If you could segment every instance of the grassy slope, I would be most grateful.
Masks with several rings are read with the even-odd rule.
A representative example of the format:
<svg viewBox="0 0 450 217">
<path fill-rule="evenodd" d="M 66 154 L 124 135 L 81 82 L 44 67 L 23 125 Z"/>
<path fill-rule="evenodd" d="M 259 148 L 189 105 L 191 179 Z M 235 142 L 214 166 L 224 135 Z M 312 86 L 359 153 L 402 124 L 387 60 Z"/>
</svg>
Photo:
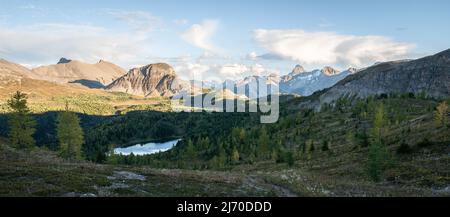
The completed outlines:
<svg viewBox="0 0 450 217">
<path fill-rule="evenodd" d="M 437 103 L 432 100 L 410 99 L 385 99 L 384 102 L 388 117 L 391 123 L 386 132 L 386 138 L 387 147 L 391 156 L 391 166 L 383 173 L 383 182 L 377 183 L 370 181 L 366 174 L 366 164 L 368 157 L 368 148 L 348 144 L 345 137 L 347 131 L 354 130 L 356 125 L 362 126 L 369 123 L 371 115 L 362 120 L 354 117 L 350 111 L 330 111 L 318 113 L 311 127 L 311 140 L 315 142 L 315 150 L 313 154 L 301 154 L 293 167 L 289 168 L 283 164 L 275 164 L 271 162 L 260 163 L 254 166 L 242 166 L 235 169 L 247 171 L 251 173 L 260 173 L 260 176 L 273 183 L 284 186 L 301 195 L 348 196 L 424 196 L 436 195 L 450 196 L 450 133 L 448 129 L 435 127 L 432 110 Z M 297 130 L 308 127 L 309 123 L 300 121 L 294 127 L 280 130 L 278 134 L 284 138 L 289 138 L 286 145 L 297 148 L 299 141 L 305 141 L 301 138 L 295 141 Z M 402 142 L 406 143 L 412 148 L 412 153 L 400 154 L 396 152 Z M 321 141 L 326 138 L 330 141 L 330 151 L 326 152 L 321 151 Z M 422 147 L 418 144 L 425 138 L 429 138 L 433 142 L 431 146 Z M 402 119 L 396 122 L 394 112 L 403 110 Z"/>
<path fill-rule="evenodd" d="M 47 196 L 79 195 L 90 193 L 101 196 L 135 195 L 140 196 L 260 196 L 267 195 L 290 196 L 341 196 L 348 195 L 375 196 L 450 195 L 450 148 L 444 137 L 450 133 L 433 127 L 433 117 L 429 107 L 433 107 L 437 103 L 413 99 L 393 100 L 386 104 L 399 106 L 408 110 L 404 121 L 393 123 L 387 134 L 387 138 L 395 166 L 385 172 L 382 183 L 374 183 L 368 180 L 365 174 L 365 163 L 367 159 L 367 148 L 356 149 L 345 142 L 345 132 L 350 129 L 356 121 L 349 112 L 330 112 L 320 113 L 314 130 L 317 151 L 309 157 L 305 156 L 300 157 L 292 168 L 272 162 L 262 162 L 252 165 L 241 165 L 234 168 L 229 172 L 174 170 L 158 170 L 145 167 L 133 167 L 100 165 L 83 162 L 68 162 L 58 158 L 55 153 L 43 150 L 36 150 L 29 154 L 8 147 L 5 140 L 0 140 L 0 195 Z M 142 99 L 124 94 L 112 93 L 75 87 L 62 88 L 58 85 L 39 84 L 34 81 L 25 86 L 24 91 L 30 94 L 30 104 L 32 109 L 37 112 L 49 110 L 61 110 L 65 100 L 69 101 L 72 109 L 93 114 L 113 114 L 116 110 L 167 109 L 167 101 L 159 99 Z M 396 156 L 395 151 L 399 145 L 402 137 L 411 146 L 414 153 Z M 320 151 L 320 137 L 332 136 L 331 151 L 326 153 Z M 282 137 L 294 138 L 296 129 L 305 127 L 304 122 L 290 129 L 285 129 L 279 132 Z M 145 176 L 145 181 L 123 178 L 118 172 L 130 172 Z M 426 136 L 438 142 L 430 147 L 418 147 L 417 143 Z M 1 92 L 0 105 L 16 89 L 11 88 Z M 298 111 L 293 100 L 293 109 L 287 113 Z M 293 147 L 299 145 L 291 141 L 287 141 Z M 407 135 L 399 136 L 407 130 Z"/>
<path fill-rule="evenodd" d="M 53 152 L 40 149 L 36 149 L 28 153 L 9 147 L 5 139 L 0 139 L 0 196 L 124 196 L 286 196 L 282 189 L 274 188 L 259 181 L 236 172 L 232 173 L 226 172 L 200 171 L 176 170 L 158 170 L 146 167 L 133 167 L 102 165 L 83 162 L 66 161 L 60 158 Z"/>
<path fill-rule="evenodd" d="M 131 95 L 124 93 L 108 92 L 97 89 L 91 89 L 72 84 L 58 84 L 51 82 L 24 78 L 20 85 L 12 83 L 0 87 L 0 112 L 7 112 L 6 100 L 10 98 L 15 91 L 20 90 L 28 94 L 29 100 L 29 106 L 32 112 L 39 113 L 49 111 L 64 110 L 66 101 L 69 103 L 70 109 L 76 112 L 94 115 L 111 115 L 118 111 L 126 112 L 131 110 L 150 109 L 148 110 L 168 111 L 170 101 L 162 98 L 145 98 Z"/>
</svg>

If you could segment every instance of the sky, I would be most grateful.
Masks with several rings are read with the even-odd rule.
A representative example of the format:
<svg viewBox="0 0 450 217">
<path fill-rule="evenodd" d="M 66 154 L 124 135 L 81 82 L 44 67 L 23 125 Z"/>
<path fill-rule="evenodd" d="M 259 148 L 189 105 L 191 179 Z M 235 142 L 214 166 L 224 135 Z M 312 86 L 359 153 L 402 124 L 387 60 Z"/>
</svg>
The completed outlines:
<svg viewBox="0 0 450 217">
<path fill-rule="evenodd" d="M 31 68 L 42 65 L 54 64 L 62 57 L 94 63 L 101 59 L 115 63 L 126 69 L 157 62 L 166 62 L 172 65 L 182 78 L 201 74 L 205 80 L 235 79 L 254 74 L 288 74 L 298 63 L 308 70 L 318 69 L 328 66 L 343 70 L 349 67 L 362 68 L 378 62 L 422 57 L 450 48 L 449 34 L 450 0 L 381 0 L 365 1 L 343 0 L 319 0 L 311 1 L 291 0 L 157 0 L 97 1 L 79 0 L 75 1 L 25 0 L 8 1 L 0 0 L 0 58 L 15 62 Z"/>
</svg>

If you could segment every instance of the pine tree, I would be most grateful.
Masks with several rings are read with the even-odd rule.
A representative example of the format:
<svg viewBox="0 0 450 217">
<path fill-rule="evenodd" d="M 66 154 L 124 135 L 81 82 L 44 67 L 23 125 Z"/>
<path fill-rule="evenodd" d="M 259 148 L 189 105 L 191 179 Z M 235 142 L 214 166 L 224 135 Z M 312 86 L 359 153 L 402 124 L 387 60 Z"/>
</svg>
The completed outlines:
<svg viewBox="0 0 450 217">
<path fill-rule="evenodd" d="M 84 136 L 83 131 L 80 125 L 80 120 L 78 116 L 74 113 L 69 111 L 66 104 L 66 111 L 60 112 L 57 118 L 57 135 L 59 143 L 59 147 L 61 156 L 65 158 L 76 159 L 82 159 L 82 145 L 84 142 Z"/>
<path fill-rule="evenodd" d="M 328 141 L 327 140 L 323 140 L 321 150 L 324 151 L 328 151 L 329 149 Z"/>
<path fill-rule="evenodd" d="M 26 94 L 18 91 L 6 102 L 12 111 L 8 120 L 9 128 L 9 136 L 11 144 L 16 147 L 20 149 L 32 149 L 35 145 L 35 141 L 33 137 L 35 130 L 36 123 L 34 119 L 30 116 L 30 112 L 27 103 L 27 98 Z"/>
<path fill-rule="evenodd" d="M 315 151 L 314 141 L 312 140 L 308 140 L 307 144 L 309 144 L 308 148 L 307 157 L 308 160 L 311 160 L 313 156 L 313 152 Z M 311 167 L 311 164 L 310 165 Z"/>
<path fill-rule="evenodd" d="M 294 165 L 295 161 L 292 151 L 288 150 L 290 151 L 286 151 L 285 153 L 285 157 L 284 155 L 285 160 L 289 167 L 292 167 Z"/>
</svg>

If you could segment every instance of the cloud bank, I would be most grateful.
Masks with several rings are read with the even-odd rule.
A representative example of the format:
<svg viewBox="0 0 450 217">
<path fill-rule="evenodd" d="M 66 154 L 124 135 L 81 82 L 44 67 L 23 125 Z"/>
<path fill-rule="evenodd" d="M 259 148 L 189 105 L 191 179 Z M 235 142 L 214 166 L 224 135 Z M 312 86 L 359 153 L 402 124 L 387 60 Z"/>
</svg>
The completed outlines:
<svg viewBox="0 0 450 217">
<path fill-rule="evenodd" d="M 127 66 L 142 59 L 146 52 L 143 48 L 147 41 L 147 37 L 137 35 L 130 33 L 116 33 L 100 27 L 85 25 L 57 24 L 38 24 L 29 26 L 7 27 L 0 26 L 0 41 L 5 42 L 0 44 L 0 56 L 11 58 L 12 60 L 34 66 L 44 64 L 55 63 L 61 57 L 65 57 L 90 62 L 95 62 L 101 59 L 109 60 Z"/>
<path fill-rule="evenodd" d="M 281 30 L 256 29 L 253 35 L 256 42 L 262 47 L 266 49 L 272 54 L 304 64 L 309 65 L 335 65 L 359 67 L 364 67 L 378 61 L 386 61 L 406 58 L 410 55 L 410 51 L 416 46 L 414 44 L 398 42 L 383 36 L 374 36 L 370 35 L 366 36 L 342 35 L 332 32 L 309 32 L 299 29 Z"/>
</svg>

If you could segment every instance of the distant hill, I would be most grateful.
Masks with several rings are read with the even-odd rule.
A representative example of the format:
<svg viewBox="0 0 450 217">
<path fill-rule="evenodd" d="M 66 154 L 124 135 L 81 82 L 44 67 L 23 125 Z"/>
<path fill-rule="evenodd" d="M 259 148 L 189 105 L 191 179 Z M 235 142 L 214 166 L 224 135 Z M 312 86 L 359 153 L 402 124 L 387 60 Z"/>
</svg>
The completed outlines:
<svg viewBox="0 0 450 217">
<path fill-rule="evenodd" d="M 102 60 L 94 64 L 90 64 L 75 60 L 69 60 L 62 57 L 57 64 L 47 66 L 43 66 L 32 69 L 32 72 L 38 76 L 42 80 L 46 80 L 61 83 L 78 83 L 84 86 L 92 88 L 102 88 L 127 72 L 120 67 L 112 63 Z"/>
</svg>

